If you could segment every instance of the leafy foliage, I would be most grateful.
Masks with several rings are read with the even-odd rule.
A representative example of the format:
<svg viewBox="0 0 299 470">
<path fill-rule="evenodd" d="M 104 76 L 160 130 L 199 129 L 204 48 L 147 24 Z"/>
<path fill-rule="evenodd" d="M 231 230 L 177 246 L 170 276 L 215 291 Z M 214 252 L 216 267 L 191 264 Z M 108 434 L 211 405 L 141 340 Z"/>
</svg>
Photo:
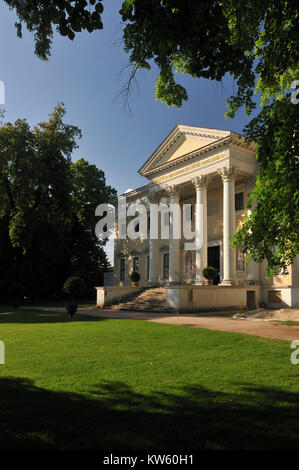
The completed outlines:
<svg viewBox="0 0 299 470">
<path fill-rule="evenodd" d="M 66 36 L 73 41 L 77 32 L 84 30 L 91 32 L 102 29 L 101 13 L 103 12 L 102 0 L 62 0 L 53 0 L 49 1 L 39 0 L 5 0 L 11 9 L 14 9 L 20 21 L 15 24 L 18 36 L 22 38 L 22 24 L 25 23 L 28 30 L 34 32 L 35 46 L 35 52 L 41 59 L 46 60 L 50 54 L 53 34 L 53 26 L 62 36 Z"/>
<path fill-rule="evenodd" d="M 218 273 L 216 268 L 212 266 L 209 266 L 203 269 L 203 274 L 204 278 L 212 280 L 216 277 Z"/>
<path fill-rule="evenodd" d="M 135 283 L 139 282 L 140 278 L 140 274 L 136 271 L 133 271 L 130 276 L 132 282 L 137 282 Z"/>
<path fill-rule="evenodd" d="M 16 281 L 14 281 L 10 283 L 9 288 L 9 293 L 14 299 L 18 299 L 22 298 L 25 294 L 25 289 L 24 285 L 20 282 Z"/>
<path fill-rule="evenodd" d="M 281 100 L 277 100 L 270 105 L 265 106 L 259 116 L 251 121 L 246 130 L 247 137 L 258 143 L 257 156 L 259 163 L 259 170 L 255 187 L 250 196 L 248 207 L 251 211 L 244 219 L 242 227 L 233 238 L 234 247 L 243 243 L 244 250 L 248 253 L 248 260 L 253 259 L 260 262 L 267 258 L 268 263 L 267 272 L 270 277 L 281 271 L 286 273 L 288 265 L 292 262 L 299 251 L 299 140 L 298 132 L 299 124 L 299 115 L 297 107 L 292 104 L 289 95 Z"/>
<path fill-rule="evenodd" d="M 81 294 L 84 289 L 84 280 L 79 277 L 75 276 L 71 276 L 66 280 L 64 284 L 63 289 L 66 293 L 73 294 L 71 295 Z"/>
<path fill-rule="evenodd" d="M 22 280 L 30 297 L 61 295 L 63 280 L 71 274 L 84 277 L 90 289 L 102 283 L 102 272 L 110 266 L 102 245 L 97 242 L 94 232 L 95 220 L 94 213 L 96 205 L 116 196 L 115 190 L 106 185 L 104 173 L 83 159 L 75 163 L 71 162 L 71 155 L 76 146 L 76 139 L 82 135 L 77 127 L 63 123 L 65 111 L 63 105 L 58 105 L 50 116 L 48 122 L 43 122 L 31 129 L 25 119 L 20 119 L 13 123 L 3 123 L 0 129 L 0 280 L 4 281 L 2 291 L 4 296 L 8 283 L 16 279 Z"/>
<path fill-rule="evenodd" d="M 124 0 L 120 12 L 124 27 L 123 32 L 124 49 L 128 53 L 132 67 L 128 87 L 139 69 L 157 68 L 156 98 L 170 106 L 181 106 L 188 98 L 187 90 L 175 80 L 177 71 L 198 78 L 203 78 L 220 81 L 229 73 L 236 85 L 236 92 L 228 100 L 228 110 L 225 117 L 233 118 L 240 107 L 245 107 L 245 112 L 248 116 L 255 108 L 254 93 L 260 93 L 260 103 L 264 108 L 258 117 L 251 121 L 246 130 L 247 137 L 258 142 L 257 154 L 260 165 L 256 186 L 249 205 L 253 213 L 245 219 L 243 227 L 234 238 L 234 243 L 241 244 L 252 259 L 259 262 L 266 256 L 269 276 L 281 269 L 285 272 L 298 251 L 298 217 L 294 214 L 298 207 L 298 164 L 296 159 L 298 131 L 298 123 L 295 117 L 298 107 L 290 105 L 288 92 L 293 81 L 299 78 L 299 15 L 297 2 L 293 0 L 278 2 L 271 0 L 203 0 L 199 2 L 192 0 Z M 75 32 L 83 30 L 91 31 L 102 28 L 100 16 L 103 10 L 102 3 L 91 0 L 90 5 L 94 6 L 95 12 L 87 11 L 87 2 L 83 0 L 70 0 L 46 2 L 38 0 L 5 0 L 8 5 L 16 10 L 20 23 L 24 22 L 29 30 L 35 32 L 36 53 L 44 59 L 49 56 L 52 34 L 52 25 L 56 25 L 59 32 L 73 39 Z M 22 227 L 21 215 L 15 213 L 16 228 L 12 227 L 12 236 L 19 237 L 17 227 Z M 20 123 L 20 140 L 29 133 L 25 123 Z M 17 24 L 18 34 L 21 35 L 21 25 Z M 254 199 L 258 200 L 256 208 L 253 204 Z"/>
</svg>

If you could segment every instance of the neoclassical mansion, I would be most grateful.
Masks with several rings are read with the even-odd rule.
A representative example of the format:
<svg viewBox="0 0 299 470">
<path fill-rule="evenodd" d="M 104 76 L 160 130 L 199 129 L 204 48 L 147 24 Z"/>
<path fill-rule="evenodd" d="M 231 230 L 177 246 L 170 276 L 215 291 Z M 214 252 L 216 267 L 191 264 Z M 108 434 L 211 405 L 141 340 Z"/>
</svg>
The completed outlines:
<svg viewBox="0 0 299 470">
<path fill-rule="evenodd" d="M 230 306 L 247 307 L 257 307 L 262 303 L 271 306 L 294 306 L 299 304 L 299 259 L 290 267 L 288 275 L 278 275 L 271 279 L 265 277 L 265 263 L 259 264 L 251 262 L 247 265 L 241 248 L 233 249 L 230 243 L 231 238 L 240 225 L 243 217 L 246 213 L 248 196 L 254 186 L 257 171 L 256 150 L 255 144 L 248 145 L 241 135 L 230 131 L 181 125 L 177 125 L 141 167 L 139 173 L 148 180 L 148 184 L 125 194 L 128 205 L 134 203 L 140 203 L 147 206 L 151 203 L 158 203 L 162 200 L 172 203 L 196 205 L 197 209 L 190 212 L 191 224 L 196 234 L 201 233 L 202 241 L 200 248 L 193 250 L 185 250 L 185 239 L 160 239 L 139 238 L 135 240 L 119 238 L 117 223 L 115 228 L 114 255 L 114 290 L 126 294 L 132 289 L 130 275 L 131 271 L 138 271 L 140 275 L 139 287 L 148 286 L 165 286 L 168 305 L 172 310 L 183 311 L 201 310 L 207 308 L 222 308 Z M 212 286 L 204 286 L 203 269 L 208 266 L 214 266 L 219 273 Z"/>
</svg>

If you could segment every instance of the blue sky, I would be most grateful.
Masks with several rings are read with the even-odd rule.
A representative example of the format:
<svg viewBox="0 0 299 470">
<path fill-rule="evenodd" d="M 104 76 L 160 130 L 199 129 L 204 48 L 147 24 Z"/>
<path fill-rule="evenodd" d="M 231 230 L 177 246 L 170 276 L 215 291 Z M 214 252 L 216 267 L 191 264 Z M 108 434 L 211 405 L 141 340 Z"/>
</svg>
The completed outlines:
<svg viewBox="0 0 299 470">
<path fill-rule="evenodd" d="M 122 193 L 129 188 L 135 188 L 146 184 L 146 180 L 137 173 L 142 164 L 176 124 L 183 124 L 232 130 L 240 133 L 249 120 L 241 110 L 234 120 L 225 120 L 226 100 L 233 92 L 232 80 L 226 78 L 222 84 L 205 80 L 192 79 L 187 76 L 180 76 L 180 83 L 186 87 L 189 95 L 189 100 L 181 109 L 169 108 L 157 101 L 154 95 L 157 70 L 141 71 L 137 76 L 138 87 L 133 94 L 131 102 L 132 114 L 123 110 L 123 100 L 114 100 L 120 88 L 126 81 L 126 74 L 120 75 L 120 71 L 128 64 L 128 57 L 123 51 L 120 42 L 121 34 L 119 10 L 122 2 L 118 0 L 110 1 L 104 0 L 103 30 L 95 33 L 81 33 L 72 41 L 55 34 L 51 56 L 48 62 L 43 62 L 34 55 L 33 35 L 24 29 L 23 39 L 17 38 L 15 26 L 16 16 L 2 0 L 0 4 L 0 45 L 1 55 L 0 80 L 4 81 L 6 93 L 5 100 L 6 120 L 13 121 L 18 118 L 26 117 L 31 125 L 46 119 L 57 102 L 64 101 L 67 112 L 65 118 L 67 122 L 78 126 L 82 131 L 83 136 L 73 156 L 74 161 L 82 157 L 95 164 L 105 172 L 107 182 Z"/>
</svg>

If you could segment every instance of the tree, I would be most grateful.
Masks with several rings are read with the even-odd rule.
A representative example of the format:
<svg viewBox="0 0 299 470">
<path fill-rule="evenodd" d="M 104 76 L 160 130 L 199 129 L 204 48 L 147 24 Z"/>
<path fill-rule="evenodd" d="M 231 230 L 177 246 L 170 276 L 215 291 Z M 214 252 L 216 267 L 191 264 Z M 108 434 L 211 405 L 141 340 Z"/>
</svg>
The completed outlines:
<svg viewBox="0 0 299 470">
<path fill-rule="evenodd" d="M 72 272 L 83 277 L 94 290 L 94 285 L 101 285 L 103 282 L 103 274 L 110 266 L 107 256 L 103 248 L 106 242 L 99 241 L 95 234 L 95 209 L 99 204 L 109 202 L 117 196 L 116 190 L 107 185 L 104 172 L 100 170 L 94 165 L 81 158 L 76 162 L 71 164 L 71 170 L 73 185 L 72 191 L 73 217 L 71 239 L 71 249 L 70 256 Z"/>
<path fill-rule="evenodd" d="M 290 107 L 288 92 L 292 84 L 299 76 L 299 15 L 296 0 L 277 2 L 273 0 L 228 0 L 196 2 L 192 0 L 124 0 L 120 12 L 123 25 L 123 35 L 124 47 L 130 58 L 131 70 L 128 86 L 124 87 L 125 99 L 129 95 L 132 79 L 140 68 L 149 69 L 154 66 L 158 68 L 158 79 L 156 85 L 156 98 L 170 106 L 180 106 L 188 97 L 187 91 L 175 79 L 175 72 L 181 72 L 197 78 L 204 78 L 221 81 L 226 74 L 230 74 L 236 83 L 236 92 L 228 101 L 227 117 L 234 117 L 237 110 L 244 106 L 247 116 L 255 109 L 254 93 L 259 93 L 263 110 L 257 119 L 252 121 L 244 131 L 248 139 L 257 138 L 258 144 L 257 156 L 260 167 L 255 190 L 250 201 L 251 215 L 246 220 L 246 227 L 239 231 L 235 239 L 244 246 L 244 251 L 249 252 L 251 258 L 259 262 L 264 255 L 268 262 L 268 275 L 273 274 L 279 267 L 285 271 L 298 251 L 298 219 L 293 217 L 294 210 L 298 210 L 298 198 L 292 199 L 295 208 L 289 212 L 290 204 L 283 210 L 279 191 L 271 189 L 272 172 L 275 167 L 275 180 L 283 182 L 286 194 L 297 194 L 298 186 L 292 177 L 288 179 L 281 163 L 288 157 L 292 160 L 287 170 L 297 172 L 296 143 L 298 128 L 294 127 L 286 129 L 282 122 Z M 51 2 L 53 9 L 48 6 L 48 2 L 34 1 L 5 0 L 11 8 L 15 8 L 21 22 L 25 23 L 28 29 L 35 31 L 37 54 L 44 58 L 49 55 L 52 25 L 57 25 L 58 31 L 72 38 L 74 32 L 68 30 L 73 21 L 78 31 L 82 29 L 92 30 L 87 22 L 89 4 L 84 0 L 61 2 L 62 6 L 58 7 L 56 2 Z M 97 22 L 93 29 L 101 28 L 101 8 L 95 0 L 90 2 L 97 11 Z M 271 229 L 273 211 L 280 221 L 279 232 Z M 271 140 L 275 147 L 269 146 L 268 127 L 271 126 Z M 258 198 L 258 205 L 253 206 L 254 198 Z M 289 125 L 298 125 L 294 118 Z M 298 113 L 298 109 L 294 106 L 292 114 Z M 292 231 L 287 229 L 292 223 Z"/>
<path fill-rule="evenodd" d="M 76 146 L 76 139 L 82 135 L 78 127 L 63 123 L 65 111 L 63 105 L 57 105 L 47 122 L 43 122 L 31 129 L 26 120 L 18 120 L 13 124 L 4 122 L 0 127 L 0 240 L 1 244 L 0 261 L 0 279 L 4 293 L 10 281 L 19 280 L 23 282 L 30 297 L 60 295 L 64 278 L 72 274 L 80 275 L 94 285 L 99 283 L 101 272 L 108 263 L 103 247 L 96 244 L 94 229 L 96 222 L 94 212 L 96 200 L 100 203 L 107 200 L 110 193 L 116 195 L 115 190 L 106 185 L 104 173 L 83 160 L 73 164 L 70 157 Z M 81 166 L 86 169 L 85 180 L 82 176 Z M 90 171 L 90 167 L 93 171 L 93 179 Z"/>
<path fill-rule="evenodd" d="M 24 285 L 21 282 L 15 281 L 10 284 L 8 290 L 9 290 L 9 294 L 11 297 L 13 301 L 13 307 L 17 309 L 20 303 L 23 299 L 25 294 L 25 289 Z"/>
<path fill-rule="evenodd" d="M 0 129 L 0 217 L 2 222 L 1 227 L 8 236 L 10 247 L 13 276 L 25 282 L 29 295 L 36 295 L 50 293 L 61 290 L 61 281 L 58 274 L 64 275 L 65 267 L 65 245 L 71 219 L 72 203 L 70 195 L 71 188 L 70 167 L 70 156 L 76 145 L 76 137 L 81 135 L 78 128 L 63 123 L 64 108 L 59 104 L 51 114 L 48 122 L 43 122 L 31 129 L 25 119 L 17 120 L 14 124 L 8 123 L 3 124 Z M 6 273 L 1 273 L 4 278 Z"/>
<path fill-rule="evenodd" d="M 22 37 L 22 23 L 25 23 L 27 28 L 30 32 L 34 32 L 35 48 L 35 52 L 41 59 L 46 60 L 50 53 L 54 26 L 57 30 L 62 36 L 66 36 L 72 40 L 75 38 L 76 33 L 82 30 L 92 31 L 102 29 L 101 14 L 103 10 L 103 6 L 101 1 L 91 0 L 88 1 L 84 0 L 53 0 L 49 1 L 45 0 L 4 0 L 11 9 L 15 9 L 19 20 L 15 25 L 17 29 L 17 33 L 20 38 Z"/>
<path fill-rule="evenodd" d="M 299 241 L 298 237 L 299 227 L 299 137 L 298 133 L 299 123 L 299 116 L 298 109 L 291 103 L 289 95 L 281 100 L 274 102 L 270 105 L 265 106 L 259 116 L 251 121 L 246 130 L 247 135 L 258 144 L 257 157 L 260 164 L 257 179 L 257 183 L 250 197 L 249 208 L 253 209 L 251 214 L 245 217 L 242 227 L 233 238 L 233 246 L 243 245 L 244 251 L 248 253 L 248 258 L 260 262 L 264 259 L 268 260 L 268 275 L 272 276 L 281 271 L 286 273 L 288 265 L 292 262 L 299 251 Z"/>
</svg>

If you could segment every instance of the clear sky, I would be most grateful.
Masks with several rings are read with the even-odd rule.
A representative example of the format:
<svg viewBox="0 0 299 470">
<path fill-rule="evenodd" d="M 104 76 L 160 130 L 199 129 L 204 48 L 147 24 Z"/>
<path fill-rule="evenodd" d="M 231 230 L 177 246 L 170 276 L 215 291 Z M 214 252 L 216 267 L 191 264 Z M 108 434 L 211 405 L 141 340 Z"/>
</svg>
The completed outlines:
<svg viewBox="0 0 299 470">
<path fill-rule="evenodd" d="M 0 1 L 0 47 L 1 53 L 0 80 L 4 81 L 6 93 L 5 98 L 6 120 L 13 121 L 18 118 L 26 117 L 31 125 L 46 119 L 57 102 L 64 101 L 67 110 L 66 121 L 79 127 L 82 131 L 83 136 L 73 157 L 74 161 L 82 157 L 95 164 L 105 172 L 107 182 L 122 193 L 129 188 L 135 188 L 146 184 L 146 180 L 137 173 L 138 169 L 176 124 L 180 124 L 232 130 L 241 133 L 243 128 L 249 121 L 241 110 L 234 120 L 225 120 L 226 100 L 233 92 L 233 82 L 228 78 L 221 83 L 181 76 L 180 83 L 188 88 L 189 100 L 181 109 L 169 108 L 157 101 L 154 95 L 157 70 L 139 72 L 137 76 L 137 86 L 131 100 L 132 114 L 123 110 L 123 100 L 115 98 L 122 85 L 126 82 L 127 75 L 119 73 L 128 63 L 128 57 L 123 51 L 121 41 L 121 30 L 119 10 L 122 2 L 118 0 L 104 0 L 103 31 L 77 34 L 75 40 L 71 41 L 56 34 L 53 41 L 52 54 L 48 62 L 43 62 L 34 55 L 33 35 L 24 28 L 23 39 L 17 37 L 14 24 L 16 20 L 14 12 L 10 11 L 6 3 Z"/>
</svg>

